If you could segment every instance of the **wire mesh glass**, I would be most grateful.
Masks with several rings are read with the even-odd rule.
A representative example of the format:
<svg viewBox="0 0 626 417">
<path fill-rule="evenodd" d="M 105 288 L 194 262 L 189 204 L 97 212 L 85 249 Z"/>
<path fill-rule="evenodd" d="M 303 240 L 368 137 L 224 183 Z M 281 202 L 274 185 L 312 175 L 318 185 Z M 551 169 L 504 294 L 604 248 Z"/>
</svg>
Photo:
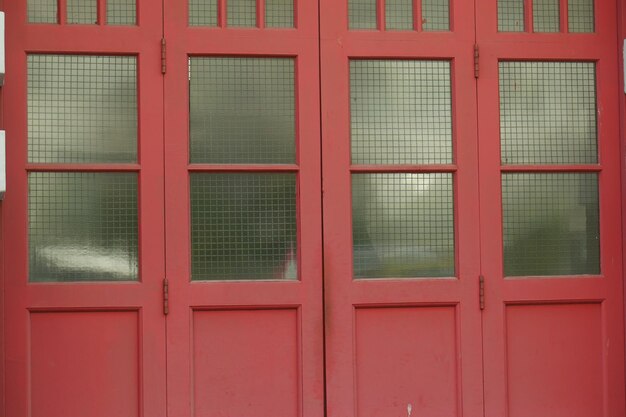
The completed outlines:
<svg viewBox="0 0 626 417">
<path fill-rule="evenodd" d="M 568 28 L 569 32 L 575 32 L 582 33 L 586 32 L 590 33 L 595 31 L 594 14 L 594 0 L 568 0 Z"/>
<path fill-rule="evenodd" d="M 501 156 L 502 164 L 589 164 L 597 162 L 597 133 L 595 64 L 591 62 L 499 62 L 499 69 Z"/>
<path fill-rule="evenodd" d="M 377 29 L 377 19 L 376 0 L 348 0 L 349 28 L 352 29 Z"/>
<path fill-rule="evenodd" d="M 533 0 L 533 32 L 560 32 L 560 7 L 559 0 Z"/>
<path fill-rule="evenodd" d="M 427 174 L 406 173 L 352 174 L 352 217 L 354 278 L 452 277 L 455 273 L 454 212 L 453 181 L 452 174 L 431 173 Z"/>
<path fill-rule="evenodd" d="M 136 280 L 138 276 L 138 215 L 137 176 L 133 173 L 51 173 L 29 173 L 29 281 L 34 282 L 84 281 L 121 281 Z"/>
<path fill-rule="evenodd" d="M 191 200 L 192 280 L 246 280 L 297 279 L 297 274 L 296 175 L 292 173 L 230 173 L 226 174 L 204 173 L 192 173 L 191 178 Z"/>
<path fill-rule="evenodd" d="M 294 28 L 294 0 L 266 0 L 265 5 L 266 8 L 265 13 L 265 25 L 269 28 Z"/>
<path fill-rule="evenodd" d="M 524 17 L 524 0 L 498 0 L 497 4 L 498 14 L 498 31 L 503 32 L 522 32 L 525 30 Z"/>
<path fill-rule="evenodd" d="M 49 55 L 28 55 L 28 160 L 35 163 L 76 163 L 135 162 L 137 158 L 137 78 L 136 57 L 121 56 Z"/>
<path fill-rule="evenodd" d="M 386 0 L 385 4 L 385 8 L 386 30 L 413 30 L 413 0 Z"/>
<path fill-rule="evenodd" d="M 295 162 L 295 91 L 294 60 L 290 58 L 238 58 L 222 57 L 200 58 L 192 57 L 190 61 L 190 157 L 192 163 L 268 163 L 283 164 Z"/>
<path fill-rule="evenodd" d="M 256 0 L 227 0 L 227 25 L 234 27 L 256 27 Z"/>
<path fill-rule="evenodd" d="M 350 65 L 351 134 L 352 164 L 443 164 L 452 162 L 452 118 L 450 61 L 403 60 L 351 60 Z"/>
<path fill-rule="evenodd" d="M 422 0 L 422 26 L 424 31 L 447 31 L 450 29 L 449 16 L 449 0 Z"/>
<path fill-rule="evenodd" d="M 97 0 L 67 0 L 67 22 L 70 24 L 97 24 Z"/>
<path fill-rule="evenodd" d="M 136 0 L 106 0 L 107 12 L 107 24 L 112 25 L 136 25 Z"/>
<path fill-rule="evenodd" d="M 189 26 L 209 26 L 216 27 L 218 24 L 218 0 L 189 0 L 188 6 L 189 20 Z"/>
<path fill-rule="evenodd" d="M 27 0 L 27 13 L 28 23 L 49 23 L 54 24 L 58 23 L 58 9 L 57 0 Z"/>
</svg>

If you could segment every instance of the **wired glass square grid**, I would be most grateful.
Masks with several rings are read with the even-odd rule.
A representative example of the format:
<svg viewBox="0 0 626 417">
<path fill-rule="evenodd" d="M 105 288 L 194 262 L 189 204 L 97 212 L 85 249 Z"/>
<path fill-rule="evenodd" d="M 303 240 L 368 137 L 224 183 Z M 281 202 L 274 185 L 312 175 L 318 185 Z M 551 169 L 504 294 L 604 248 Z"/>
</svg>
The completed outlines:
<svg viewBox="0 0 626 417">
<path fill-rule="evenodd" d="M 188 6 L 189 20 L 189 26 L 209 26 L 216 27 L 218 24 L 218 0 L 189 0 Z"/>
<path fill-rule="evenodd" d="M 497 4 L 498 14 L 498 31 L 503 32 L 522 32 L 525 30 L 524 19 L 524 0 L 498 0 Z"/>
<path fill-rule="evenodd" d="M 533 32 L 560 32 L 560 7 L 559 0 L 533 0 Z"/>
<path fill-rule="evenodd" d="M 221 163 L 228 164 L 263 163 L 286 164 L 295 162 L 295 64 L 293 58 L 254 58 L 222 57 L 200 58 L 192 57 L 190 61 L 190 153 L 191 163 Z"/>
<path fill-rule="evenodd" d="M 598 188 L 598 176 L 594 173 L 515 173 L 502 176 L 504 262 L 504 276 L 543 276 L 593 274 L 600 274 L 600 244 Z"/>
<path fill-rule="evenodd" d="M 352 164 L 444 164 L 452 162 L 452 123 L 450 61 L 400 60 L 351 60 L 350 65 L 351 138 Z"/>
<path fill-rule="evenodd" d="M 136 25 L 136 0 L 106 0 L 107 12 L 107 25 Z"/>
<path fill-rule="evenodd" d="M 265 3 L 266 10 L 265 11 L 265 25 L 269 28 L 294 28 L 294 0 L 266 0 Z"/>
<path fill-rule="evenodd" d="M 58 23 L 58 19 L 57 0 L 27 0 L 27 9 L 28 23 L 49 23 L 54 24 Z"/>
<path fill-rule="evenodd" d="M 138 224 L 137 175 L 133 173 L 30 173 L 29 178 L 29 281 L 34 282 L 85 281 L 128 281 L 138 279 Z"/>
<path fill-rule="evenodd" d="M 568 28 L 569 32 L 588 32 L 590 33 L 595 31 L 594 14 L 594 0 L 569 0 L 568 7 Z"/>
<path fill-rule="evenodd" d="M 349 28 L 352 29 L 377 29 L 377 19 L 376 0 L 348 0 Z"/>
<path fill-rule="evenodd" d="M 360 278 L 452 277 L 455 273 L 454 212 L 453 181 L 452 174 L 431 173 L 427 174 L 404 173 L 352 174 L 352 216 L 354 277 Z"/>
<path fill-rule="evenodd" d="M 192 280 L 246 280 L 297 279 L 296 173 L 232 173 L 227 174 L 207 173 L 192 173 L 191 178 L 191 200 Z"/>
<path fill-rule="evenodd" d="M 256 6 L 257 8 L 256 0 L 227 0 L 227 25 L 234 27 L 256 27 Z"/>
<path fill-rule="evenodd" d="M 127 56 L 46 55 L 28 55 L 28 160 L 34 163 L 113 163 L 135 162 L 137 158 L 137 111 L 136 58 Z"/>
<path fill-rule="evenodd" d="M 67 22 L 71 24 L 97 24 L 97 0 L 67 0 Z"/>
<path fill-rule="evenodd" d="M 413 0 L 385 0 L 385 8 L 386 30 L 413 30 Z"/>
<path fill-rule="evenodd" d="M 597 162 L 596 79 L 595 72 L 595 64 L 590 62 L 499 62 L 501 156 L 503 164 L 592 164 Z"/>
<path fill-rule="evenodd" d="M 450 29 L 449 18 L 449 0 L 422 0 L 422 25 L 424 31 L 447 31 Z"/>
</svg>

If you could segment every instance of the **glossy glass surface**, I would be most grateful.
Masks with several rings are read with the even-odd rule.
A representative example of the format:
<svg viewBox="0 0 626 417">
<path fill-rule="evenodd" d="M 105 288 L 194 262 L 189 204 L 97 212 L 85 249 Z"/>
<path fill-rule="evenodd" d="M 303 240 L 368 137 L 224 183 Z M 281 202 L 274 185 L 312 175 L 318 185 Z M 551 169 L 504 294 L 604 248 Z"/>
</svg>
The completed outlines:
<svg viewBox="0 0 626 417">
<path fill-rule="evenodd" d="M 27 0 L 27 7 L 28 23 L 49 23 L 53 24 L 58 23 L 58 19 L 57 0 Z"/>
<path fill-rule="evenodd" d="M 422 0 L 422 26 L 424 31 L 447 31 L 450 29 L 449 16 L 449 0 Z"/>
<path fill-rule="evenodd" d="M 137 176 L 133 173 L 30 173 L 29 178 L 29 282 L 94 281 L 128 281 L 138 279 L 138 215 Z"/>
<path fill-rule="evenodd" d="M 269 28 L 290 28 L 294 27 L 294 0 L 266 0 L 265 3 L 266 10 L 265 11 L 265 25 Z"/>
<path fill-rule="evenodd" d="M 594 17 L 594 0 L 569 0 L 568 5 L 568 26 L 569 32 L 589 33 L 594 32 L 595 28 Z"/>
<path fill-rule="evenodd" d="M 188 6 L 189 20 L 189 26 L 212 26 L 214 27 L 218 25 L 218 0 L 189 0 Z"/>
<path fill-rule="evenodd" d="M 256 0 L 227 0 L 227 25 L 234 27 L 256 27 Z"/>
<path fill-rule="evenodd" d="M 413 30 L 413 0 L 386 0 L 385 5 L 386 30 Z"/>
<path fill-rule="evenodd" d="M 250 280 L 297 279 L 297 274 L 296 175 L 291 173 L 269 173 L 195 174 L 191 175 L 191 240 L 192 254 L 191 258 L 192 280 Z"/>
<path fill-rule="evenodd" d="M 136 25 L 136 0 L 106 0 L 107 10 L 107 24 L 112 25 Z"/>
<path fill-rule="evenodd" d="M 534 32 L 559 32 L 560 28 L 560 19 L 559 0 L 533 0 L 533 28 Z"/>
<path fill-rule="evenodd" d="M 67 0 L 67 22 L 71 24 L 97 24 L 97 0 Z"/>
<path fill-rule="evenodd" d="M 525 30 L 524 17 L 524 0 L 497 0 L 498 16 L 498 31 L 503 32 L 522 32 Z"/>
<path fill-rule="evenodd" d="M 348 0 L 349 26 L 350 29 L 377 29 L 377 19 L 376 0 Z"/>
<path fill-rule="evenodd" d="M 451 277 L 455 275 L 454 210 L 453 183 L 452 174 L 434 174 L 394 173 L 392 174 L 352 174 L 352 213 L 354 278 L 363 278 Z"/>
</svg>

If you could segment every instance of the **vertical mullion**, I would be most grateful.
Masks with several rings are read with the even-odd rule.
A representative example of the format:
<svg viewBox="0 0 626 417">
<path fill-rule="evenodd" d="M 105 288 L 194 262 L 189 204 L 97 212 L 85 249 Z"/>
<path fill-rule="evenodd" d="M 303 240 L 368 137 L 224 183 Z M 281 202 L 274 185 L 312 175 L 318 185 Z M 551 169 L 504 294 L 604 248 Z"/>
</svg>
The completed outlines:
<svg viewBox="0 0 626 417">
<path fill-rule="evenodd" d="M 386 18 L 385 9 L 386 5 L 385 4 L 385 0 L 377 0 L 376 2 L 377 14 L 377 29 L 381 31 L 387 30 L 386 29 Z"/>
<path fill-rule="evenodd" d="M 525 32 L 529 32 L 530 33 L 534 32 L 533 11 L 533 0 L 525 0 L 524 11 L 525 28 Z"/>
<path fill-rule="evenodd" d="M 414 0 L 412 1 L 413 7 L 413 29 L 416 31 L 422 31 L 422 19 L 421 0 Z"/>
<path fill-rule="evenodd" d="M 58 23 L 61 25 L 65 25 L 67 22 L 67 0 L 58 0 Z"/>
<path fill-rule="evenodd" d="M 107 21 L 107 15 L 106 17 L 107 9 L 107 1 L 105 0 L 97 0 L 97 19 L 98 25 L 106 25 Z"/>
<path fill-rule="evenodd" d="M 569 32 L 568 31 L 568 0 L 560 0 L 560 32 L 565 33 Z"/>
<path fill-rule="evenodd" d="M 265 28 L 265 0 L 257 0 L 256 5 L 257 24 L 256 26 L 261 29 Z"/>
<path fill-rule="evenodd" d="M 226 0 L 218 0 L 218 26 L 224 29 L 227 25 L 227 7 Z"/>
</svg>

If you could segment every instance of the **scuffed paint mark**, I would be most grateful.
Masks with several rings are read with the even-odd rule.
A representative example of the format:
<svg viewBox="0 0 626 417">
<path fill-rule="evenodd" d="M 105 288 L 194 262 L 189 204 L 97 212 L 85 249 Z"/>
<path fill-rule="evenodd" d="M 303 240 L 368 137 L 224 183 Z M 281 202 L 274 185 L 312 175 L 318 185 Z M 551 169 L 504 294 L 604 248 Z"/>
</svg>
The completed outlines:
<svg viewBox="0 0 626 417">
<path fill-rule="evenodd" d="M 407 416 L 410 417 L 411 417 L 412 411 L 412 405 L 410 402 L 407 406 Z"/>
</svg>

